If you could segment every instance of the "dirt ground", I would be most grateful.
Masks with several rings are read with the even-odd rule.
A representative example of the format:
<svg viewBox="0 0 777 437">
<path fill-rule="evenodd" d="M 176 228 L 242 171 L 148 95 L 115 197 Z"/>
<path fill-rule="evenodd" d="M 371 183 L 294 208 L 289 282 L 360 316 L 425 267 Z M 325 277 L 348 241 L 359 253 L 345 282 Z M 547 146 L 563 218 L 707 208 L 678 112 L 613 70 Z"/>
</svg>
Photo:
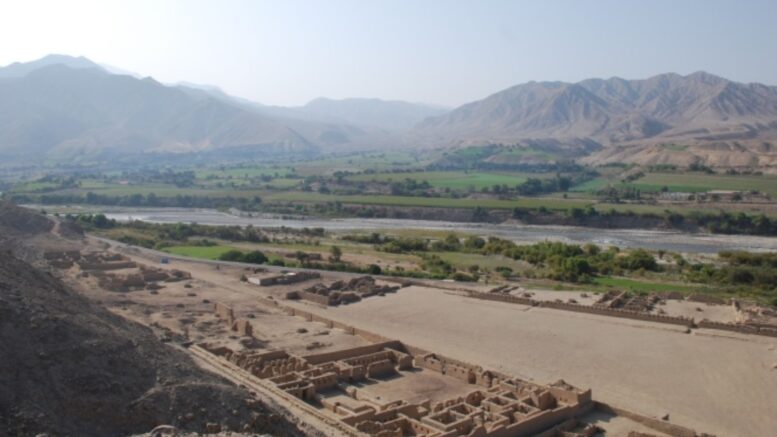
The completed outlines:
<svg viewBox="0 0 777 437">
<path fill-rule="evenodd" d="M 538 301 L 553 301 L 560 300 L 564 302 L 569 302 L 571 298 L 578 303 L 584 305 L 592 305 L 602 296 L 597 294 L 574 291 L 534 290 L 522 290 L 513 291 L 511 294 L 521 296 L 526 292 L 531 293 L 531 298 Z"/>
<path fill-rule="evenodd" d="M 409 287 L 394 295 L 368 300 L 355 305 L 323 310 L 327 317 L 358 325 L 416 345 L 543 383 L 562 378 L 574 385 L 594 388 L 595 397 L 610 403 L 659 417 L 669 413 L 673 422 L 722 436 L 773 436 L 777 423 L 774 407 L 777 403 L 777 339 L 700 330 L 688 335 L 679 327 L 615 318 L 471 299 L 430 288 Z"/>
<path fill-rule="evenodd" d="M 673 316 L 691 317 L 697 320 L 706 319 L 725 323 L 737 321 L 737 313 L 732 305 L 714 305 L 689 301 L 667 300 L 665 304 L 658 307 L 664 311 L 666 315 Z"/>
<path fill-rule="evenodd" d="M 242 274 L 253 274 L 242 267 L 222 266 L 194 261 L 172 260 L 170 265 L 156 264 L 152 258 L 137 252 L 133 259 L 163 268 L 191 271 L 192 280 L 167 285 L 155 294 L 145 290 L 127 293 L 106 292 L 83 286 L 84 292 L 124 316 L 151 326 L 156 325 L 195 341 L 212 341 L 237 347 L 250 346 L 234 335 L 212 313 L 212 301 L 226 302 L 235 309 L 236 316 L 250 318 L 260 347 L 283 349 L 302 355 L 368 344 L 364 339 L 321 324 L 292 317 L 262 303 L 262 298 L 270 298 L 424 348 L 540 383 L 548 383 L 562 378 L 575 386 L 593 388 L 595 399 L 658 418 L 670 413 L 671 422 L 723 436 L 767 436 L 777 428 L 777 418 L 772 411 L 777 402 L 777 339 L 701 330 L 686 335 L 683 327 L 471 299 L 457 293 L 458 284 L 440 283 L 441 288 L 413 286 L 383 297 L 372 297 L 355 304 L 326 308 L 313 304 L 283 300 L 285 292 L 310 286 L 318 281 L 309 281 L 289 286 L 261 287 L 239 280 Z M 425 398 L 457 390 L 446 382 L 423 378 L 425 382 L 412 381 L 412 374 L 376 387 L 374 395 L 387 398 L 412 396 L 422 386 Z M 609 431 L 608 436 L 627 435 L 627 431 L 640 429 L 630 420 L 609 417 L 598 421 Z M 547 295 L 533 297 L 587 300 L 574 291 L 568 296 L 549 291 Z M 344 274 L 324 273 L 324 283 L 350 276 Z"/>
</svg>

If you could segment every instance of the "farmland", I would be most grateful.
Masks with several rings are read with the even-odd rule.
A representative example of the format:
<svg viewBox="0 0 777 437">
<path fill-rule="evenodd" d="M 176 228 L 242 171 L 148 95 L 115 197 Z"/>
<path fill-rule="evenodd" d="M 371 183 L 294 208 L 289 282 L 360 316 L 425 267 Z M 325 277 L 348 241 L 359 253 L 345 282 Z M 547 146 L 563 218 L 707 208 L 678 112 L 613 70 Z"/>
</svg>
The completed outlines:
<svg viewBox="0 0 777 437">
<path fill-rule="evenodd" d="M 716 175 L 692 173 L 647 173 L 645 176 L 633 182 L 621 184 L 647 192 L 653 192 L 660 191 L 665 188 L 673 192 L 702 192 L 714 190 L 724 190 L 747 191 L 756 190 L 777 197 L 777 177 L 771 176 L 737 175 Z"/>
<path fill-rule="evenodd" d="M 515 173 L 491 173 L 458 171 L 454 172 L 448 171 L 442 171 L 438 172 L 385 173 L 375 174 L 364 174 L 349 177 L 349 180 L 366 182 L 371 181 L 388 182 L 412 179 L 419 181 L 427 181 L 433 187 L 457 189 L 467 189 L 471 187 L 475 189 L 480 189 L 484 187 L 490 187 L 494 185 L 504 185 L 513 186 L 525 182 L 528 177 L 537 177 L 537 174 Z"/>
</svg>

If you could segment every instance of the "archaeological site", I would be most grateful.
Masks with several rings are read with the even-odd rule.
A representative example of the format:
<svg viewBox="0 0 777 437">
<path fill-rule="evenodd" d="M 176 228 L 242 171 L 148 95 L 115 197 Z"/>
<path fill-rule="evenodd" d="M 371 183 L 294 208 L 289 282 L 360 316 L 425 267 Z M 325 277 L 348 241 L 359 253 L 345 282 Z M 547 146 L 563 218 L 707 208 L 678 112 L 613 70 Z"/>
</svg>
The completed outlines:
<svg viewBox="0 0 777 437">
<path fill-rule="evenodd" d="M 51 272 L 43 286 L 66 289 L 69 297 L 106 308 L 104 319 L 93 326 L 124 323 L 144 339 L 105 347 L 138 351 L 133 360 L 146 363 L 118 383 L 136 383 L 135 390 L 146 390 L 142 420 L 137 402 L 117 396 L 110 380 L 78 375 L 80 385 L 101 381 L 93 395 L 95 402 L 105 402 L 140 425 L 105 426 L 103 436 L 147 432 L 158 426 L 155 436 L 166 432 L 223 433 L 269 432 L 273 435 L 420 437 L 592 437 L 597 436 L 670 437 L 767 435 L 777 422 L 753 423 L 726 411 L 771 411 L 776 403 L 777 314 L 766 308 L 739 301 L 663 292 L 636 296 L 615 292 L 597 294 L 523 289 L 518 283 L 497 286 L 243 265 L 165 255 L 163 263 L 158 252 L 71 232 L 64 234 L 58 225 L 39 220 L 31 230 L 5 219 L 6 241 L 14 241 L 17 248 L 10 256 Z M 68 430 L 73 435 L 98 435 L 79 428 L 89 404 L 71 404 L 66 417 L 47 416 L 39 421 L 34 403 L 12 406 L 15 399 L 0 395 L 0 424 L 13 431 L 0 436 Z M 2 311 L 34 314 L 25 328 L 32 332 L 60 316 L 46 314 L 60 303 L 26 303 L 23 310 L 12 295 L 0 300 Z M 31 336 L 39 360 L 50 360 L 59 346 L 69 347 L 54 330 L 46 337 Z M 117 363 L 103 352 L 80 351 L 94 372 Z M 730 374 L 736 374 L 742 397 L 728 397 Z M 12 209 L 11 215 L 34 213 Z"/>
</svg>

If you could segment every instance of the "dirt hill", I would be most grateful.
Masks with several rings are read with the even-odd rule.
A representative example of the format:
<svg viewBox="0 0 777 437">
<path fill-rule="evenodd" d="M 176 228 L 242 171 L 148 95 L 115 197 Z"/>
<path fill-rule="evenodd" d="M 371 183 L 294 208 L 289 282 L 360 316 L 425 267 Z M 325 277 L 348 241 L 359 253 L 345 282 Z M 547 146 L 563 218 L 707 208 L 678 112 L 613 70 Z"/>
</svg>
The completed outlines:
<svg viewBox="0 0 777 437">
<path fill-rule="evenodd" d="M 159 425 L 169 424 L 186 431 L 205 432 L 207 424 L 217 424 L 223 429 L 268 432 L 274 435 L 302 435 L 293 426 L 251 397 L 248 393 L 197 367 L 185 352 L 162 342 L 147 328 L 123 319 L 77 294 L 52 275 L 18 258 L 9 251 L 9 229 L 17 234 L 46 233 L 52 224 L 42 216 L 7 204 L 0 207 L 0 313 L 0 436 L 33 436 L 41 432 L 59 436 L 118 436 L 147 432 Z"/>
</svg>

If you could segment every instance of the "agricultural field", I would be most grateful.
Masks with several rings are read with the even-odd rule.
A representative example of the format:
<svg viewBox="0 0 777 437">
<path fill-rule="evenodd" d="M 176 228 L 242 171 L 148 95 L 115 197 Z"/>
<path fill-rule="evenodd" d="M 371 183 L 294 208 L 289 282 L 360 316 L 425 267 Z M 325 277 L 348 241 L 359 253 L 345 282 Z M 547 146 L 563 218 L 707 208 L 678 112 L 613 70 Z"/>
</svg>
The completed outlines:
<svg viewBox="0 0 777 437">
<path fill-rule="evenodd" d="M 619 185 L 636 188 L 644 192 L 659 192 L 665 187 L 672 192 L 702 192 L 714 190 L 724 190 L 745 191 L 756 190 L 777 197 L 777 177 L 773 176 L 739 175 L 717 175 L 690 173 L 648 173 L 643 177 L 631 183 L 624 183 Z"/>
<path fill-rule="evenodd" d="M 466 198 L 422 197 L 377 195 L 334 195 L 311 192 L 284 192 L 282 193 L 270 193 L 263 199 L 267 201 L 290 202 L 338 202 L 350 204 L 424 207 L 459 208 L 473 208 L 477 207 L 499 209 L 511 209 L 516 207 L 535 208 L 543 207 L 553 210 L 567 210 L 575 207 L 584 208 L 592 202 L 559 198 L 531 198 L 527 197 L 509 200 L 489 198 L 474 199 Z"/>
<path fill-rule="evenodd" d="M 570 191 L 576 193 L 580 193 L 595 192 L 602 189 L 606 187 L 611 183 L 609 179 L 605 177 L 598 177 L 576 185 L 570 188 Z"/>
<path fill-rule="evenodd" d="M 539 175 L 523 173 L 493 173 L 458 171 L 430 172 L 392 173 L 366 174 L 351 176 L 347 180 L 367 182 L 371 181 L 382 182 L 402 181 L 406 179 L 412 179 L 420 182 L 426 180 L 432 187 L 464 190 L 470 188 L 479 189 L 496 185 L 514 186 L 523 183 L 530 177 L 537 177 Z"/>
<path fill-rule="evenodd" d="M 631 212 L 639 214 L 647 213 L 661 215 L 666 214 L 667 206 L 646 204 L 610 203 L 602 203 L 589 198 L 582 197 L 576 198 L 572 197 L 566 198 L 557 196 L 535 197 L 523 197 L 507 200 L 492 198 L 474 198 L 419 197 L 379 195 L 340 195 L 324 194 L 313 192 L 271 192 L 262 198 L 267 202 L 326 203 L 331 202 L 338 202 L 345 204 L 420 207 L 457 208 L 513 209 L 518 208 L 534 209 L 543 208 L 552 211 L 568 211 L 574 208 L 584 209 L 590 206 L 601 212 L 612 210 L 619 212 Z M 695 213 L 716 213 L 718 209 L 701 207 L 677 207 L 672 210 L 683 215 Z"/>
<path fill-rule="evenodd" d="M 179 246 L 173 246 L 162 249 L 166 252 L 176 255 L 185 256 L 202 259 L 216 260 L 225 253 L 236 249 L 235 247 L 227 245 L 205 246 L 192 246 L 183 245 Z"/>
<path fill-rule="evenodd" d="M 688 294 L 705 289 L 704 285 L 696 284 L 687 284 L 653 281 L 619 277 L 605 276 L 595 278 L 593 282 L 594 285 L 609 289 L 609 288 L 636 292 L 670 292 L 674 291 Z"/>
<path fill-rule="evenodd" d="M 314 176 L 319 175 L 330 176 L 337 172 L 360 172 L 368 170 L 377 171 L 388 171 L 398 169 L 404 169 L 419 168 L 431 162 L 429 157 L 420 157 L 408 152 L 395 151 L 391 152 L 374 152 L 354 153 L 337 156 L 329 156 L 311 160 L 296 162 L 292 164 L 300 176 Z"/>
</svg>

